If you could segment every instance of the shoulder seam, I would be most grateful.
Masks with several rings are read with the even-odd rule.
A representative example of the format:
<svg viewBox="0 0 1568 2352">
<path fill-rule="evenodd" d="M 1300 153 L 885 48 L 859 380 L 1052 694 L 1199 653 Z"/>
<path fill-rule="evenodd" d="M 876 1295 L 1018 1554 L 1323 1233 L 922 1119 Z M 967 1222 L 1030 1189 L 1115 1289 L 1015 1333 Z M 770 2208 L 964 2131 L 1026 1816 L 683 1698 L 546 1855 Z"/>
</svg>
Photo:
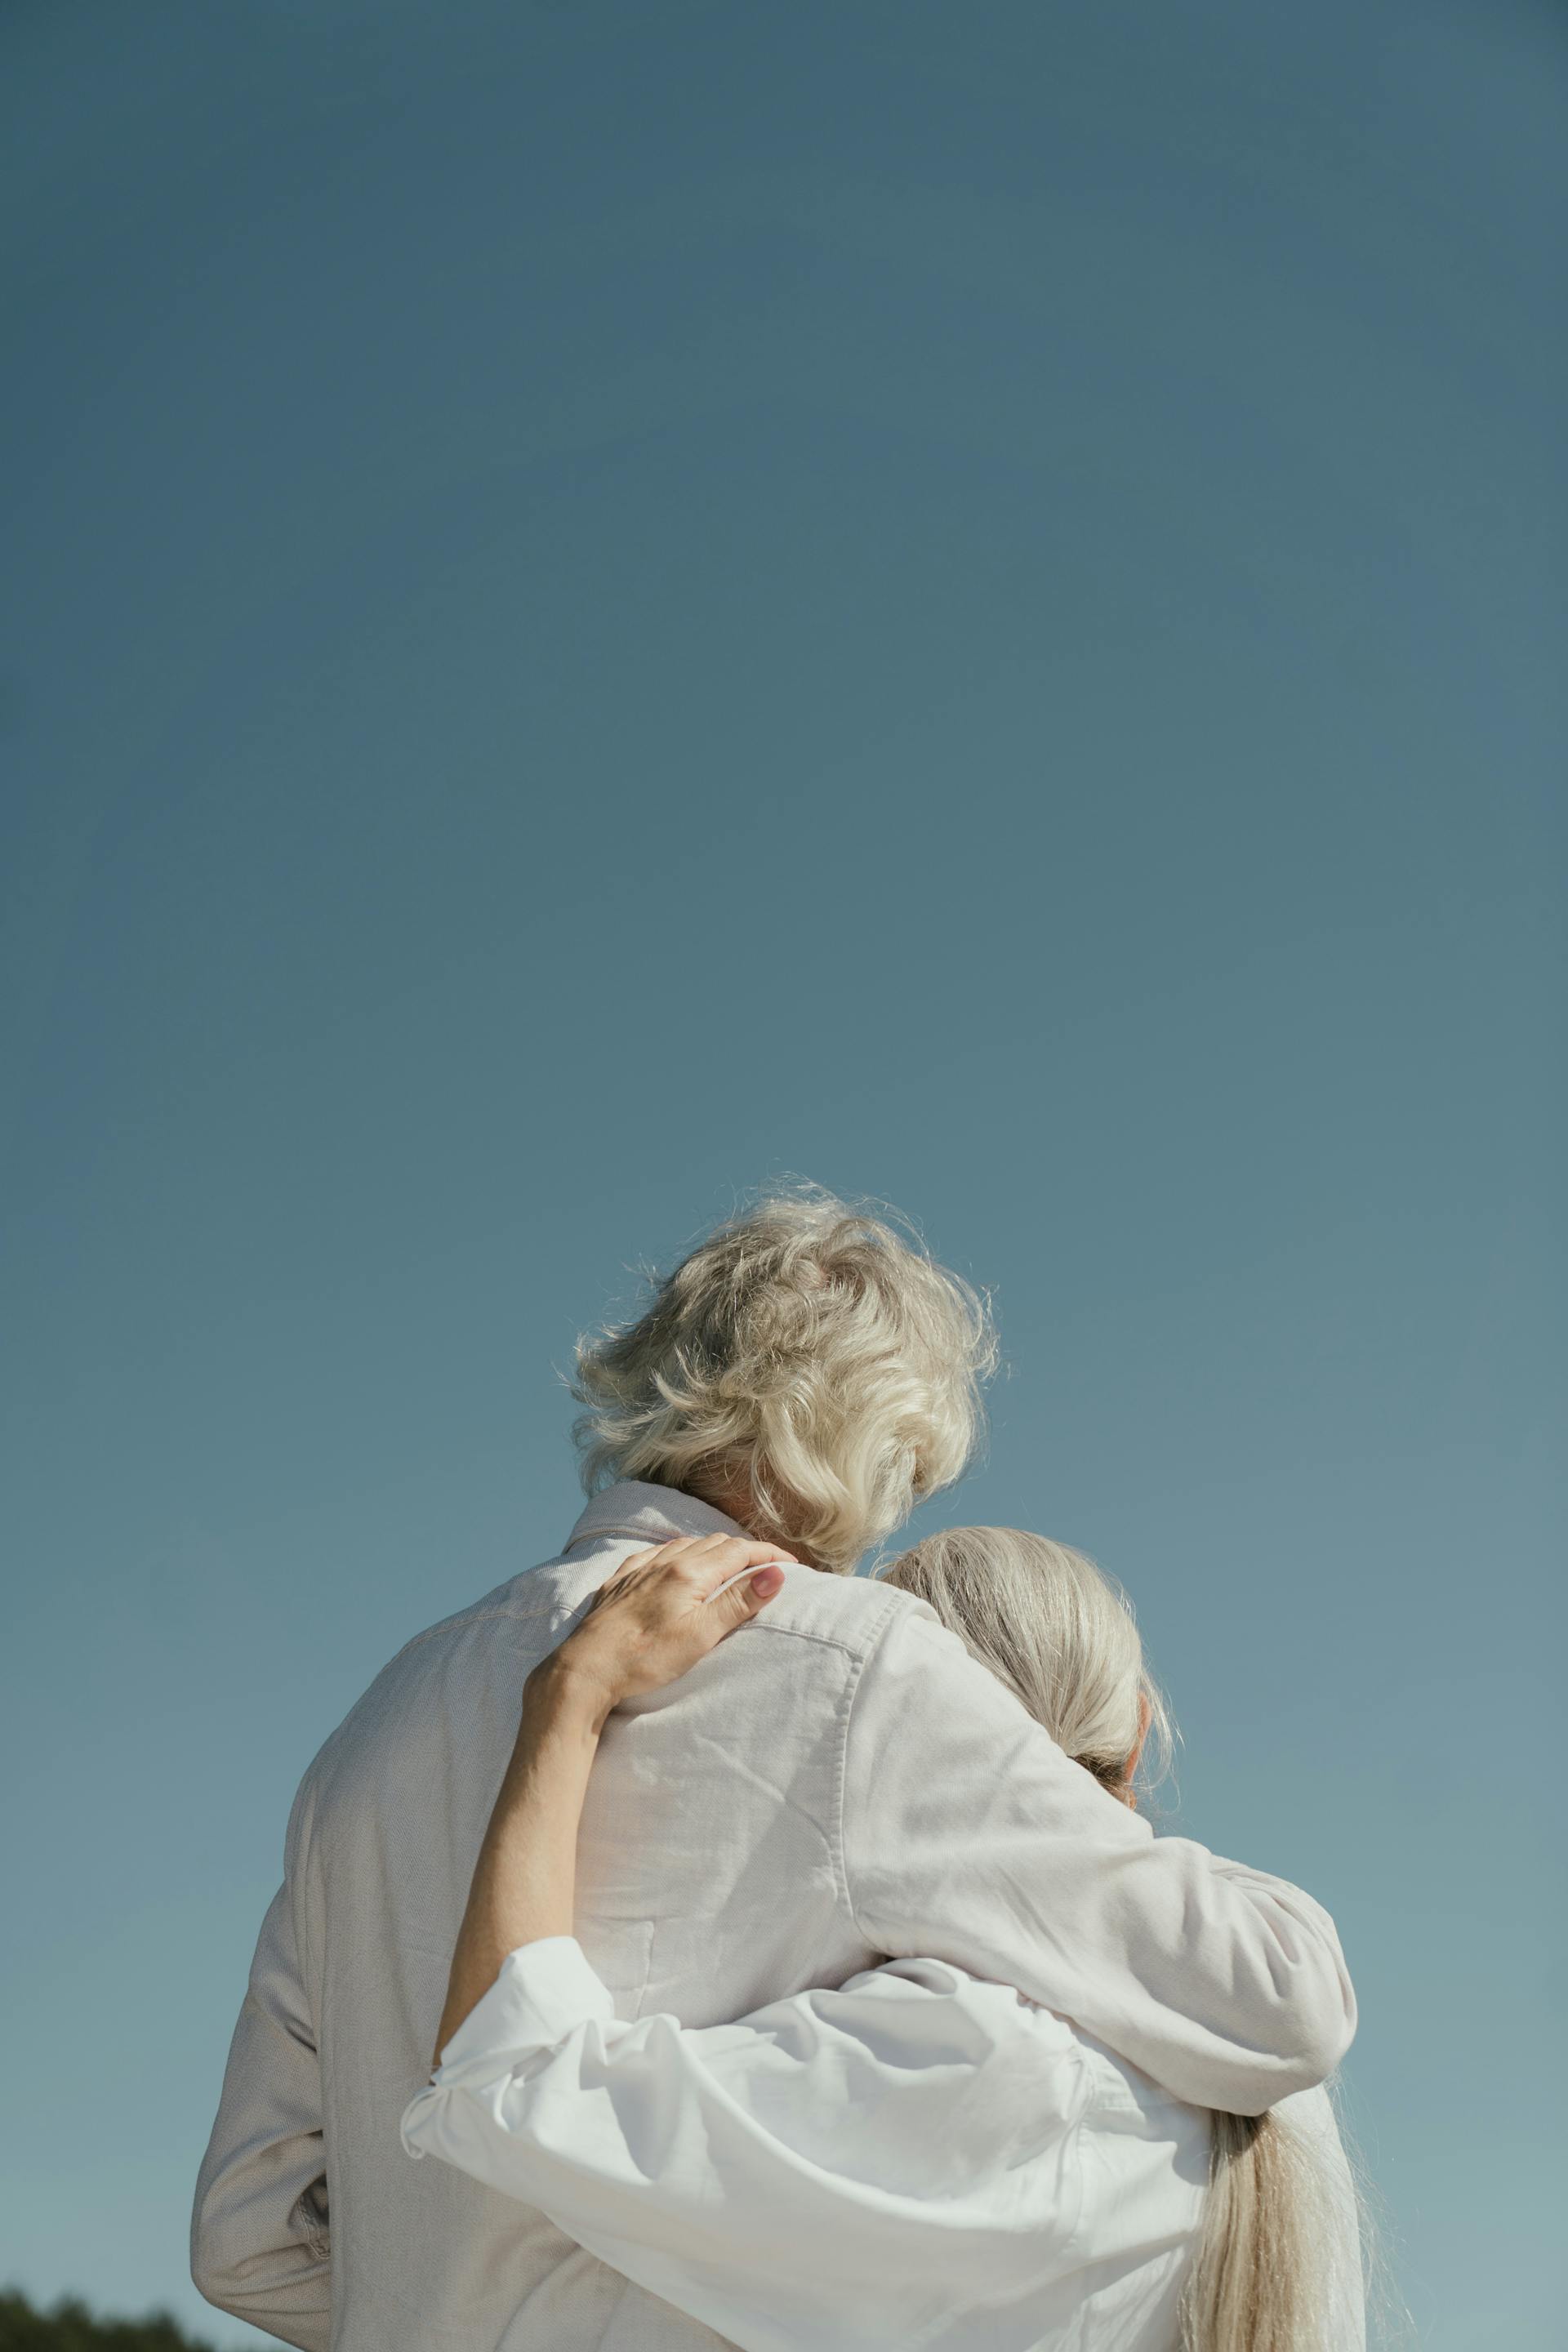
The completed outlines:
<svg viewBox="0 0 1568 2352">
<path fill-rule="evenodd" d="M 501 1605 L 492 1608 L 476 1607 L 438 1622 L 409 1638 L 386 1664 L 394 1666 L 405 1655 L 437 1635 L 457 1626 L 483 1622 L 499 1618 L 508 1618 L 521 1622 L 550 1615 L 553 1605 L 550 1601 L 540 1601 L 527 1607 Z"/>
<path fill-rule="evenodd" d="M 574 1614 L 574 1607 L 560 1607 L 549 1601 L 542 1601 L 526 1608 L 503 1605 L 489 1609 L 476 1609 L 442 1621 L 409 1638 L 387 1663 L 390 1667 L 427 1641 L 455 1626 L 475 1624 L 500 1618 L 526 1622 L 557 1613 L 563 1617 Z M 875 1621 L 874 1629 L 864 1641 L 857 1643 L 833 1633 L 779 1623 L 760 1617 L 752 1621 L 754 1628 L 773 1635 L 796 1638 L 835 1647 L 853 1654 L 877 1646 L 886 1617 Z"/>
<path fill-rule="evenodd" d="M 890 1590 L 885 1597 L 886 1604 L 879 1617 L 875 1621 L 868 1638 L 855 1655 L 842 1701 L 833 1799 L 831 1849 L 837 1884 L 850 1925 L 868 1949 L 880 1950 L 877 1940 L 868 1933 L 857 1911 L 849 1878 L 845 1830 L 845 1817 L 849 1744 L 855 1706 L 868 1664 L 882 1645 L 896 1613 L 896 1591 Z"/>
<path fill-rule="evenodd" d="M 765 1616 L 752 1620 L 752 1626 L 746 1630 L 756 1630 L 778 1638 L 793 1638 L 838 1649 L 852 1658 L 861 1657 L 869 1647 L 875 1646 L 875 1636 L 868 1642 L 852 1642 L 837 1634 L 809 1628 L 768 1622 Z"/>
</svg>

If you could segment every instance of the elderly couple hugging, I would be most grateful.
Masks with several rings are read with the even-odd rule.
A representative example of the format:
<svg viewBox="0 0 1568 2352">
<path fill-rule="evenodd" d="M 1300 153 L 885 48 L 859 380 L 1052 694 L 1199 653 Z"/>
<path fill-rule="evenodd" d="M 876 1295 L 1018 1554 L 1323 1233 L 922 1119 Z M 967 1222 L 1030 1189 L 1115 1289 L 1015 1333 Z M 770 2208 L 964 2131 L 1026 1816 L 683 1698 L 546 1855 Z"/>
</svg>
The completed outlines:
<svg viewBox="0 0 1568 2352">
<path fill-rule="evenodd" d="M 641 1318 L 579 1350 L 587 1507 L 561 1553 L 413 1640 L 381 1674 L 306 1772 L 287 1828 L 285 1880 L 264 1922 L 195 2202 L 193 2274 L 210 2301 L 309 2352 L 801 2351 L 1343 2352 L 1362 2339 L 1353 2196 L 1322 2084 L 1352 2038 L 1354 2003 L 1331 1921 L 1294 1886 L 1151 1830 L 1134 1802 L 1140 1753 L 1166 1728 L 1126 1601 L 1088 1559 L 1038 1536 L 975 1527 L 926 1539 L 874 1579 L 849 1571 L 971 1456 L 994 1346 L 982 1302 L 902 1230 L 817 1192 L 771 1198 L 717 1231 L 659 1285 Z"/>
</svg>

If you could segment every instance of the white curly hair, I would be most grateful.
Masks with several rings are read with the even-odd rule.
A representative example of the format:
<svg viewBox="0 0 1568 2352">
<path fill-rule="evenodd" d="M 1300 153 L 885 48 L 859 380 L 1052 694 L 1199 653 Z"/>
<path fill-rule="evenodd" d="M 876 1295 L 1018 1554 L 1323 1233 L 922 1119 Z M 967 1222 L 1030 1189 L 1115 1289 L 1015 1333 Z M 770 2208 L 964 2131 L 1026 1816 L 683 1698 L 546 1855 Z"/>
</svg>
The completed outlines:
<svg viewBox="0 0 1568 2352">
<path fill-rule="evenodd" d="M 624 1477 L 679 1487 L 718 1504 L 760 1537 L 790 1545 L 824 1568 L 844 1572 L 901 1522 L 916 1502 L 957 1479 L 973 1457 L 984 1429 L 981 1388 L 996 1365 L 996 1348 L 987 1299 L 933 1259 L 912 1226 L 882 1205 L 850 1204 L 814 1186 L 764 1195 L 719 1227 L 655 1286 L 650 1303 L 635 1320 L 579 1340 L 572 1391 L 584 1408 L 574 1430 L 588 1492 Z"/>
</svg>

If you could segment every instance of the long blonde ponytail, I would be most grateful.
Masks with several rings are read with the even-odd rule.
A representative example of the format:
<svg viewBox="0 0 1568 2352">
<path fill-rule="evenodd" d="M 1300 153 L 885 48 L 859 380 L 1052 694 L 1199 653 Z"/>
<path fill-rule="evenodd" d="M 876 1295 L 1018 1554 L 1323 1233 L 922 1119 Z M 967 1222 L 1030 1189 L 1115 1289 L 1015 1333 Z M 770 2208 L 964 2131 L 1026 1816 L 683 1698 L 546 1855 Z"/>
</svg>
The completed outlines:
<svg viewBox="0 0 1568 2352">
<path fill-rule="evenodd" d="M 1166 1704 L 1146 1667 L 1131 1604 L 1121 1589 L 1085 1556 L 1041 1537 L 1010 1528 L 972 1528 L 948 1530 L 926 1539 L 889 1565 L 884 1580 L 918 1595 L 1016 1695 L 1068 1755 L 1131 1802 L 1131 1764 L 1147 1725 L 1144 1756 L 1162 1761 L 1173 1737 Z M 1210 2183 L 1200 2236 L 1182 2305 L 1182 2352 L 1345 2352 L 1361 2315 L 1345 2302 L 1349 2287 L 1337 2251 L 1354 2215 L 1333 2213 L 1334 2191 L 1319 2151 L 1278 2114 L 1251 2117 L 1214 2115 Z"/>
<path fill-rule="evenodd" d="M 1214 2114 L 1210 2180 L 1200 2240 L 1182 2302 L 1183 2352 L 1340 2352 L 1340 2341 L 1331 2331 L 1344 2282 L 1337 2277 L 1328 2186 L 1313 2154 L 1296 2131 L 1271 2112 L 1254 2117 Z"/>
</svg>

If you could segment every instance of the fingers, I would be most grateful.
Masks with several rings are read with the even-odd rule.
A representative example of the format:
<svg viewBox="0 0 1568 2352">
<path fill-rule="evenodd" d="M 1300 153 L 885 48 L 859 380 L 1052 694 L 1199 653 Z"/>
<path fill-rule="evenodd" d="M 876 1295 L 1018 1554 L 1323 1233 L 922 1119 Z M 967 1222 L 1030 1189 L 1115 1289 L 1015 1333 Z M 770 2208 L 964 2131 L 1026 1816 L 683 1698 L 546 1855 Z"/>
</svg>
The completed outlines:
<svg viewBox="0 0 1568 2352">
<path fill-rule="evenodd" d="M 678 1538 L 661 1546 L 636 1553 L 621 1563 L 601 1590 L 605 1591 L 663 1573 L 668 1573 L 704 1599 L 712 1599 L 721 1588 L 763 1563 L 798 1564 L 781 1544 L 716 1534 L 705 1537 Z"/>
<path fill-rule="evenodd" d="M 720 1540 L 703 1559 L 704 1575 L 718 1580 L 707 1582 L 706 1604 L 720 1618 L 727 1633 L 756 1615 L 784 1587 L 785 1566 L 797 1564 L 780 1546 L 732 1538 Z"/>
<path fill-rule="evenodd" d="M 785 1580 L 784 1563 L 775 1558 L 761 1566 L 741 1570 L 710 1594 L 704 1608 L 723 1620 L 726 1633 L 755 1617 L 782 1589 Z"/>
<path fill-rule="evenodd" d="M 741 1625 L 756 1616 L 783 1586 L 791 1557 L 777 1545 L 741 1537 L 714 1536 L 678 1540 L 630 1556 L 593 1596 L 581 1621 L 562 1644 L 562 1655 L 571 1653 L 614 1704 L 677 1680 Z"/>
<path fill-rule="evenodd" d="M 631 1555 L 605 1581 L 590 1602 L 588 1615 L 603 1628 L 613 1619 L 640 1625 L 645 1647 L 650 1633 L 655 1643 L 698 1643 L 698 1656 L 757 1614 L 782 1589 L 786 1566 L 798 1564 L 776 1543 L 719 1535 L 679 1539 Z"/>
<path fill-rule="evenodd" d="M 677 1538 L 665 1544 L 635 1552 L 618 1565 L 600 1589 L 605 1593 L 630 1583 L 646 1581 L 650 1575 L 679 1569 L 698 1548 L 700 1538 Z"/>
<path fill-rule="evenodd" d="M 768 1564 L 795 1565 L 792 1556 L 777 1544 L 741 1538 L 716 1538 L 690 1557 L 690 1568 L 705 1600 L 713 1600 L 721 1591 L 749 1572 Z"/>
</svg>

